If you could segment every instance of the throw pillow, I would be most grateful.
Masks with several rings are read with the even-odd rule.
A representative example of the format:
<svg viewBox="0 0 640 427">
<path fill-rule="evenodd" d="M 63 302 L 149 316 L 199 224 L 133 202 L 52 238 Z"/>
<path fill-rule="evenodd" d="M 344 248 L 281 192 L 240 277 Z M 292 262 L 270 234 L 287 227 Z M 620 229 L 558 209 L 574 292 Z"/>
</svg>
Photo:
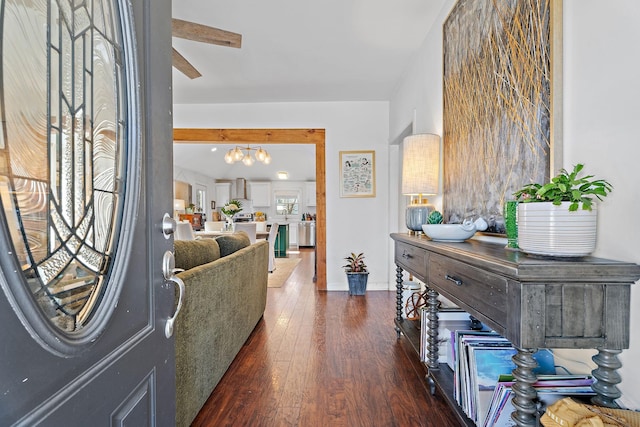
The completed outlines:
<svg viewBox="0 0 640 427">
<path fill-rule="evenodd" d="M 198 240 L 174 240 L 175 267 L 187 270 L 199 265 L 205 264 L 216 260 L 221 257 L 221 252 L 218 243 L 215 239 L 206 238 Z"/>
<path fill-rule="evenodd" d="M 232 234 L 224 235 L 217 237 L 216 240 L 220 248 L 220 253 L 221 257 L 223 257 L 233 253 L 240 249 L 241 249 L 250 245 L 250 241 L 249 237 L 247 233 L 243 231 L 239 231 Z"/>
</svg>

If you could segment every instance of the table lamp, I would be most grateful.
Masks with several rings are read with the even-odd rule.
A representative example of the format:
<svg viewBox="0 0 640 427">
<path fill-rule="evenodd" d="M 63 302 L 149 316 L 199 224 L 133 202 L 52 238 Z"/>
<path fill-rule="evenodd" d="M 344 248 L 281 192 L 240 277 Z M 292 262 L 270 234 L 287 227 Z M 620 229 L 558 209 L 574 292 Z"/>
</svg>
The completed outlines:
<svg viewBox="0 0 640 427">
<path fill-rule="evenodd" d="M 185 211 L 186 206 L 185 205 L 185 201 L 182 199 L 174 199 L 174 218 L 175 218 L 177 222 L 179 219 L 179 215 L 180 213 L 184 213 Z"/>
<path fill-rule="evenodd" d="M 411 199 L 406 211 L 406 225 L 412 234 L 420 234 L 422 230 L 422 225 L 427 223 L 428 216 L 436 208 L 432 205 L 428 204 L 428 200 L 423 196 L 435 195 L 438 191 L 439 184 L 440 136 L 433 134 L 416 134 L 405 137 L 403 141 L 402 184 L 402 195 L 409 195 Z"/>
</svg>

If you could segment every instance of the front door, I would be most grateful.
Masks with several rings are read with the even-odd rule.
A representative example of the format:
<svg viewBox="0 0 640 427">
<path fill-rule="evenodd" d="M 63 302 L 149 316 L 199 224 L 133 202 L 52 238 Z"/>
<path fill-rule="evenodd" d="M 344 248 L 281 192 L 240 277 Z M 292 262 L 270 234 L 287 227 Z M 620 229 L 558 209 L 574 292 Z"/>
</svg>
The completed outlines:
<svg viewBox="0 0 640 427">
<path fill-rule="evenodd" d="M 172 207 L 171 108 L 171 0 L 0 0 L 0 343 L 0 425 L 86 426 L 91 425 L 175 425 L 175 373 L 173 340 L 164 327 L 174 311 L 174 283 L 163 278 L 163 260 L 173 241 L 163 235 L 163 214 Z"/>
</svg>

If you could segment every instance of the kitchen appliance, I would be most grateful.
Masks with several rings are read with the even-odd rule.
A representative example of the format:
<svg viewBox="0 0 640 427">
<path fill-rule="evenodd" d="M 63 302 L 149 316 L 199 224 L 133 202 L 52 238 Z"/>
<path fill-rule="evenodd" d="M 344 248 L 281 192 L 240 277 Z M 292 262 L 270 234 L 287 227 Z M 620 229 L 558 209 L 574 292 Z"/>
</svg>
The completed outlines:
<svg viewBox="0 0 640 427">
<path fill-rule="evenodd" d="M 235 181 L 233 196 L 234 199 L 247 199 L 246 183 L 246 179 L 242 178 L 237 178 Z"/>
<path fill-rule="evenodd" d="M 303 221 L 298 223 L 298 247 L 315 247 L 316 233 L 316 221 Z"/>
<path fill-rule="evenodd" d="M 234 223 L 235 222 L 249 222 L 253 221 L 253 215 L 252 213 L 244 212 L 240 212 L 236 214 L 235 214 L 233 218 Z"/>
</svg>

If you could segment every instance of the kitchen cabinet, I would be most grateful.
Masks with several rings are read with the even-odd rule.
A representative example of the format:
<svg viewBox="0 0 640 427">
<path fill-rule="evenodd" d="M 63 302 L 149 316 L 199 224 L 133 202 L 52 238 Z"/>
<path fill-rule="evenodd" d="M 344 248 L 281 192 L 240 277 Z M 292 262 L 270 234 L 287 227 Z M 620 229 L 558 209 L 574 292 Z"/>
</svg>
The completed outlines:
<svg viewBox="0 0 640 427">
<path fill-rule="evenodd" d="M 316 206 L 316 182 L 314 181 L 312 182 L 305 182 L 304 191 L 304 196 L 305 206 Z"/>
<path fill-rule="evenodd" d="M 254 207 L 271 207 L 271 182 L 249 182 L 249 197 L 252 201 Z"/>
<path fill-rule="evenodd" d="M 289 245 L 290 247 L 294 247 L 298 246 L 299 237 L 298 236 L 298 230 L 297 223 L 289 223 Z"/>
<path fill-rule="evenodd" d="M 228 182 L 224 183 L 216 183 L 215 185 L 216 197 L 215 202 L 216 200 L 216 207 L 219 208 L 223 206 L 228 203 L 231 197 L 231 183 Z"/>
</svg>

